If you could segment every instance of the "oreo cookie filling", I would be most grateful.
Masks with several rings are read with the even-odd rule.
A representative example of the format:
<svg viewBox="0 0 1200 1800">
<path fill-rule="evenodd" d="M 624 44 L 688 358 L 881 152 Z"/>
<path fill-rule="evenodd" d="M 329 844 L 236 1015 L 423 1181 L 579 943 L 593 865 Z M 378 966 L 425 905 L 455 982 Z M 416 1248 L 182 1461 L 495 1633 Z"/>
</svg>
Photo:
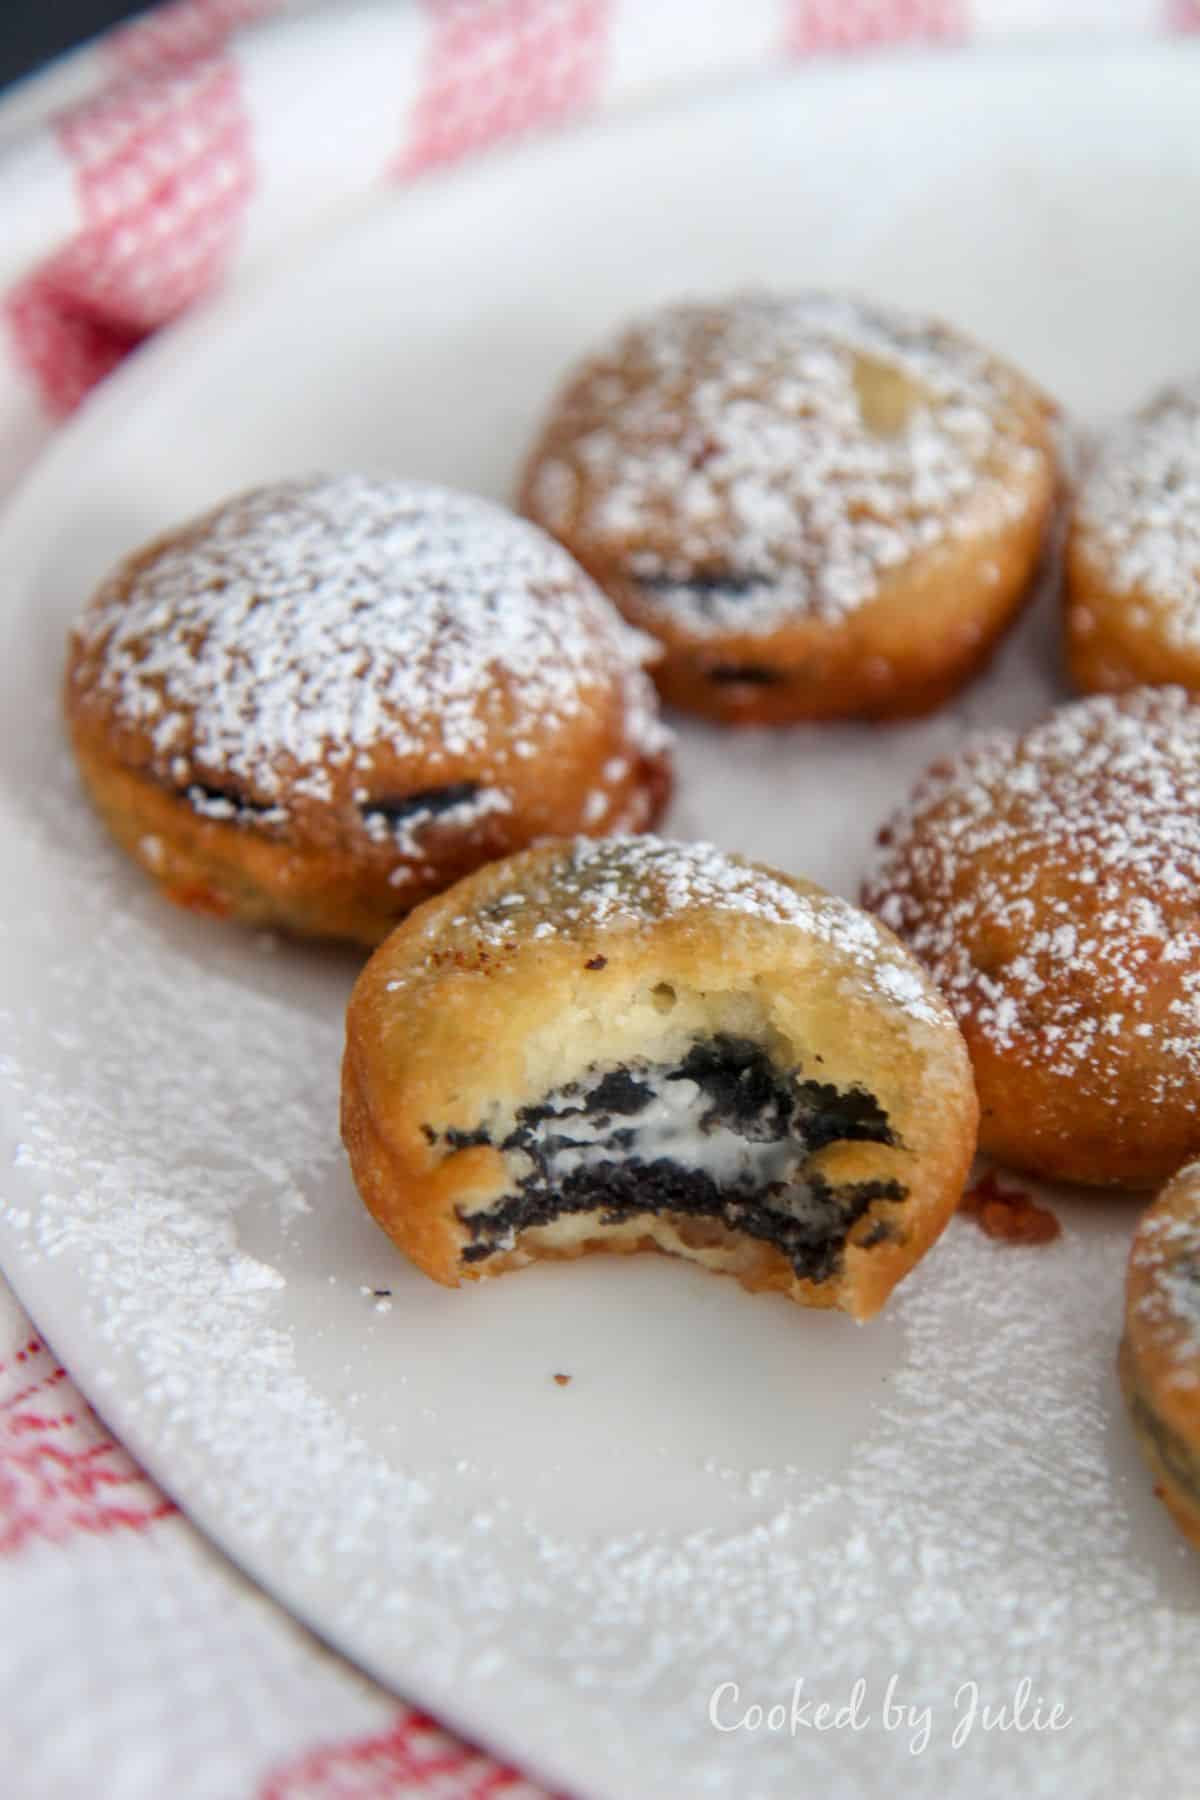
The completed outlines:
<svg viewBox="0 0 1200 1800">
<path fill-rule="evenodd" d="M 433 817 L 459 808 L 477 799 L 483 785 L 475 780 L 450 783 L 407 794 L 375 798 L 362 807 L 363 815 L 368 821 L 376 819 L 393 828 L 407 824 L 415 817 Z"/>
<path fill-rule="evenodd" d="M 219 787 L 192 781 L 185 789 L 172 790 L 188 800 L 195 811 L 204 817 L 223 822 L 235 822 L 241 825 L 260 825 L 277 824 L 283 820 L 284 814 L 280 808 L 251 800 L 233 786 Z"/>
<path fill-rule="evenodd" d="M 511 813 L 511 799 L 505 791 L 472 780 L 447 784 L 405 795 L 378 797 L 364 804 L 360 810 L 365 830 L 376 842 L 387 842 L 406 856 L 419 855 L 422 833 L 433 824 L 468 832 L 490 816 Z"/>
<path fill-rule="evenodd" d="M 744 685 L 764 687 L 782 685 L 788 678 L 782 670 L 758 665 L 727 665 L 721 664 L 707 670 L 707 680 L 717 685 L 733 686 Z"/>
<path fill-rule="evenodd" d="M 677 571 L 652 572 L 635 564 L 628 575 L 646 602 L 667 612 L 681 614 L 693 621 L 723 618 L 744 603 L 749 607 L 773 602 L 777 585 L 762 573 L 719 571 L 681 573 Z"/>
<path fill-rule="evenodd" d="M 887 1115 L 872 1094 L 856 1086 L 845 1090 L 780 1069 L 761 1045 L 747 1038 L 720 1035 L 696 1041 L 678 1065 L 644 1062 L 590 1072 L 518 1112 L 514 1126 L 498 1143 L 513 1173 L 515 1190 L 484 1210 L 459 1213 L 472 1238 L 461 1254 L 468 1264 L 513 1249 L 519 1233 L 569 1214 L 597 1212 L 602 1223 L 617 1224 L 642 1214 L 675 1214 L 707 1218 L 771 1244 L 786 1257 L 799 1278 L 821 1283 L 838 1272 L 848 1232 L 876 1199 L 903 1200 L 907 1190 L 892 1180 L 834 1185 L 809 1165 L 818 1152 L 835 1142 L 896 1143 Z"/>
</svg>

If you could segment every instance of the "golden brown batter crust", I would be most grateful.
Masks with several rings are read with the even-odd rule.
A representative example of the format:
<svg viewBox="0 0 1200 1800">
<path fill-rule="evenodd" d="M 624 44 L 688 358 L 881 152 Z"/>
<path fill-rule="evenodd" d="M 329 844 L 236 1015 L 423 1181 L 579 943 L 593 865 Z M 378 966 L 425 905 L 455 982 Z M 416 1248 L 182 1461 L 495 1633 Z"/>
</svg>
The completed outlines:
<svg viewBox="0 0 1200 1800">
<path fill-rule="evenodd" d="M 655 677 L 669 702 L 732 723 L 911 715 L 933 710 L 984 662 L 1031 587 L 1058 490 L 1052 407 L 1022 376 L 939 324 L 835 296 L 800 294 L 668 307 L 636 324 L 569 375 L 525 468 L 519 504 L 572 550 L 634 623 L 659 637 L 666 651 Z"/>
<path fill-rule="evenodd" d="M 289 482 L 241 495 L 127 558 L 100 589 L 72 635 L 65 705 L 83 781 L 114 836 L 174 901 L 205 911 L 300 934 L 375 943 L 412 907 L 480 864 L 548 834 L 646 828 L 661 814 L 671 785 L 665 738 L 643 662 L 654 646 L 629 631 L 594 585 L 545 535 L 485 501 L 420 484 L 347 475 Z"/>
<path fill-rule="evenodd" d="M 1025 734 L 999 733 L 928 773 L 907 808 L 881 835 L 881 861 L 864 887 L 864 901 L 911 947 L 950 1002 L 969 1046 L 981 1105 L 980 1148 L 1004 1163 L 1051 1179 L 1099 1185 L 1154 1187 L 1200 1148 L 1200 708 L 1179 689 L 1141 689 L 1117 699 L 1099 696 L 1061 708 Z"/>
<path fill-rule="evenodd" d="M 349 1007 L 342 1098 L 343 1133 L 359 1190 L 380 1224 L 424 1272 L 451 1285 L 551 1256 L 657 1247 L 738 1276 L 748 1288 L 774 1288 L 803 1303 L 869 1316 L 940 1233 L 958 1200 L 974 1147 L 976 1105 L 964 1046 L 944 1004 L 892 936 L 855 908 L 805 883 L 703 846 L 627 838 L 550 844 L 479 871 L 415 912 L 379 949 L 358 979 Z"/>
<path fill-rule="evenodd" d="M 1138 1441 L 1155 1476 L 1159 1493 L 1184 1534 L 1200 1548 L 1200 1163 L 1182 1169 L 1143 1215 L 1132 1245 L 1126 1283 L 1125 1333 L 1119 1361 L 1121 1381 Z"/>
<path fill-rule="evenodd" d="M 1200 379 L 1166 391 L 1106 435 L 1079 490 L 1066 548 L 1065 619 L 1066 653 L 1071 679 L 1083 691 L 1121 691 L 1140 684 L 1179 684 L 1200 693 Z"/>
</svg>

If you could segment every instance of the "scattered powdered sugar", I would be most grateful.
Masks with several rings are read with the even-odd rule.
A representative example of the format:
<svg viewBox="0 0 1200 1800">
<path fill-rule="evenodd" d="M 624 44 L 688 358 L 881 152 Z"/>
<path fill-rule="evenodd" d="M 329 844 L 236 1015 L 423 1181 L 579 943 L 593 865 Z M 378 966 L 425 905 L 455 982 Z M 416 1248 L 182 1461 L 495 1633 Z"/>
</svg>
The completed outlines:
<svg viewBox="0 0 1200 1800">
<path fill-rule="evenodd" d="M 1075 528 L 1090 557 L 1100 565 L 1106 582 L 1117 592 L 1142 595 L 1162 605 L 1165 634 L 1177 646 L 1200 646 L 1200 382 L 1199 378 L 1161 394 L 1152 404 L 1104 437 L 1076 499 Z"/>
<path fill-rule="evenodd" d="M 1036 1055 L 1050 1072 L 1107 1092 L 1129 1062 L 1129 1039 L 1141 1039 L 1150 1103 L 1200 1089 L 1200 710 L 1183 689 L 1139 690 L 1120 699 L 1098 696 L 1062 708 L 1022 736 L 1004 733 L 977 742 L 927 776 L 886 834 L 885 847 L 865 890 L 867 903 L 910 945 L 955 1009 L 997 1049 Z"/>
<path fill-rule="evenodd" d="M 662 744 L 642 666 L 654 650 L 649 640 L 630 629 L 567 554 L 537 528 L 483 499 L 420 483 L 347 474 L 290 481 L 237 496 L 167 542 L 130 573 L 117 569 L 82 618 L 78 638 L 88 671 L 117 723 L 149 734 L 152 770 L 212 816 L 226 818 L 235 801 L 203 790 L 230 777 L 255 804 L 285 809 L 292 793 L 329 801 L 338 771 L 370 776 L 374 754 L 420 754 L 431 767 L 494 745 L 497 683 L 506 685 L 503 753 L 520 756 L 576 715 L 598 688 L 624 682 L 636 742 Z"/>
<path fill-rule="evenodd" d="M 727 305 L 671 305 L 635 325 L 570 383 L 550 424 L 546 452 L 532 469 L 529 496 L 532 513 L 587 557 L 617 558 L 637 584 L 642 600 L 699 634 L 770 633 L 791 614 L 837 620 L 875 596 L 882 575 L 961 530 L 975 531 L 1023 515 L 1031 501 L 1030 473 L 1045 468 L 1048 452 L 1030 441 L 1030 405 L 1009 371 L 943 327 L 902 313 L 817 293 L 784 297 L 750 293 Z"/>
<path fill-rule="evenodd" d="M 784 876 L 703 842 L 681 843 L 646 835 L 578 838 L 556 859 L 532 872 L 527 883 L 484 904 L 477 913 L 452 919 L 450 929 L 492 949 L 512 942 L 517 934 L 536 941 L 561 935 L 590 938 L 598 932 L 642 929 L 662 919 L 716 912 L 729 916 L 731 927 L 740 921 L 763 922 L 797 929 L 843 956 L 884 1001 L 901 1009 L 910 1019 L 928 1024 L 942 1023 L 946 1015 L 906 953 L 881 933 L 873 918 L 838 896 L 800 892 Z M 431 941 L 447 929 L 438 915 L 422 927 Z M 392 989 L 403 987 L 409 978 L 400 972 L 388 982 Z"/>
<path fill-rule="evenodd" d="M 9 873 L 48 903 L 14 910 L 0 948 L 5 976 L 4 1073 L 22 1148 L 0 1215 L 4 1261 L 116 1430 L 153 1458 L 180 1501 L 293 1606 L 397 1688 L 565 1773 L 559 1785 L 605 1796 L 794 1796 L 798 1784 L 838 1797 L 990 1791 L 1107 1800 L 1118 1755 L 1157 1792 L 1179 1792 L 1200 1745 L 1192 1702 L 1200 1620 L 1124 1420 L 1112 1377 L 1126 1227 L 1116 1210 L 1057 1201 L 1068 1237 L 1039 1256 L 1022 1258 L 956 1226 L 866 1329 L 647 1258 L 531 1271 L 476 1292 L 443 1293 L 409 1269 L 361 1215 L 336 1142 L 340 1010 L 353 970 L 289 946 L 263 959 L 241 939 L 169 914 L 137 885 L 85 813 L 64 758 L 19 818 L 0 791 Z M 870 1721 L 860 1733 L 715 1732 L 708 1712 L 715 1687 L 736 1681 L 742 1709 L 805 1697 L 842 1706 L 861 1677 Z M 970 1680 L 997 1706 L 1024 1676 L 1074 1720 L 1060 1735 L 997 1731 L 954 1749 L 955 1689 Z M 922 1754 L 881 1718 L 890 1678 L 898 1701 L 936 1714 Z M 537 1413 L 549 1365 L 573 1370 L 570 1417 Z M 699 865 L 671 882 L 727 881 Z"/>
</svg>

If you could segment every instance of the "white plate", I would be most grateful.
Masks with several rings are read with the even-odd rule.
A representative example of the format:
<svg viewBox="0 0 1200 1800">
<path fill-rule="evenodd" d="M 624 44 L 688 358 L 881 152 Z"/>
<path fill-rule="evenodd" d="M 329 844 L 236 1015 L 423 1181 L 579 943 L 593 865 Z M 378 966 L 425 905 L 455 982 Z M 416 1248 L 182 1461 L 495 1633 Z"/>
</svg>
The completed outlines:
<svg viewBox="0 0 1200 1800">
<path fill-rule="evenodd" d="M 1199 1582 L 1133 1451 L 1112 1374 L 1130 1204 L 1064 1202 L 1065 1240 L 1047 1251 L 999 1248 L 960 1221 L 879 1320 L 862 1330 L 657 1259 L 590 1259 L 459 1292 L 440 1291 L 404 1265 L 357 1204 L 336 1139 L 337 1060 L 353 960 L 266 944 L 172 912 L 110 849 L 78 796 L 57 720 L 64 624 L 117 552 L 240 483 L 315 466 L 380 465 L 502 494 L 555 374 L 597 331 L 659 297 L 757 282 L 846 284 L 941 312 L 1012 355 L 1087 416 L 1136 401 L 1157 380 L 1199 362 L 1200 58 L 1167 48 L 1136 53 L 880 63 L 756 86 L 545 145 L 377 202 L 335 242 L 259 289 L 237 295 L 135 361 L 60 440 L 6 522 L 0 747 L 6 1134 L 17 1149 L 0 1246 L 19 1293 L 112 1425 L 219 1544 L 331 1641 L 404 1693 L 579 1796 L 637 1796 L 1183 1792 L 1193 1783 Z M 961 704 L 922 727 L 734 736 L 687 728 L 675 829 L 753 851 L 853 894 L 877 823 L 917 770 L 976 721 L 1028 719 L 1056 692 L 1053 611 L 1044 607 Z M 1023 1679 L 1073 1721 L 1065 1729 L 953 1733 L 961 1683 L 998 1707 Z M 721 1682 L 720 1721 L 803 1695 L 844 1706 L 861 1677 L 860 1728 L 716 1731 L 709 1696 Z M 900 1707 L 931 1708 L 928 1730 L 883 1714 L 889 1678 Z"/>
</svg>

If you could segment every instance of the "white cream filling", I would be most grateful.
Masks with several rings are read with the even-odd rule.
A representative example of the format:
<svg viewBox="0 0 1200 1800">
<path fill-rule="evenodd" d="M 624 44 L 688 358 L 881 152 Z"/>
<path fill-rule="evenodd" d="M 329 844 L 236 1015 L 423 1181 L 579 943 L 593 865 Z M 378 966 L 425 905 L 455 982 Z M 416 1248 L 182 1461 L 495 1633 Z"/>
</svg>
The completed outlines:
<svg viewBox="0 0 1200 1800">
<path fill-rule="evenodd" d="M 579 1170 L 631 1160 L 649 1163 L 662 1159 L 709 1175 L 720 1190 L 751 1191 L 773 1210 L 797 1219 L 828 1206 L 828 1197 L 815 1201 L 808 1184 L 796 1178 L 810 1154 L 803 1140 L 793 1134 L 776 1141 L 757 1141 L 740 1134 L 718 1119 L 703 1122 L 713 1109 L 712 1098 L 695 1081 L 631 1067 L 630 1077 L 653 1091 L 653 1098 L 636 1113 L 587 1113 L 574 1110 L 587 1095 L 561 1095 L 547 1100 L 557 1108 L 554 1115 L 539 1122 L 530 1135 L 541 1151 L 546 1180 L 552 1185 Z M 525 1150 L 507 1152 L 517 1182 L 531 1174 L 536 1164 Z M 571 1143 L 552 1143 L 559 1137 L 571 1139 Z M 782 1184 L 783 1191 L 767 1191 Z"/>
</svg>

